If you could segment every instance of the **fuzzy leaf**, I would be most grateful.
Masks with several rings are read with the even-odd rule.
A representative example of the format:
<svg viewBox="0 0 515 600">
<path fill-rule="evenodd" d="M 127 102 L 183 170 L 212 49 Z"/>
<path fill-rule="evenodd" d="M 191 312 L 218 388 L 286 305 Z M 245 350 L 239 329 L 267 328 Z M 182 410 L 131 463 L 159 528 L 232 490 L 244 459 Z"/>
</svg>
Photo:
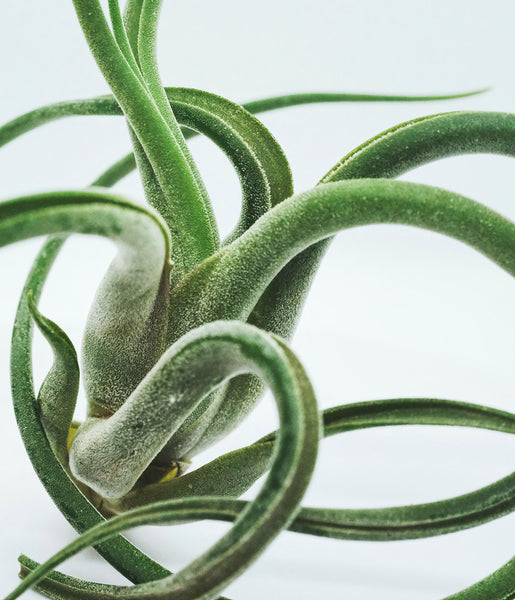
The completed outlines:
<svg viewBox="0 0 515 600">
<path fill-rule="evenodd" d="M 174 240 L 172 250 L 175 267 L 182 276 L 215 251 L 219 245 L 218 235 L 211 207 L 205 189 L 178 127 L 171 129 L 171 121 L 164 116 L 145 84 L 151 85 L 147 80 L 143 83 L 126 60 L 111 33 L 98 0 L 73 0 L 74 6 L 82 29 L 95 59 L 137 137 L 154 172 L 161 194 L 148 198 L 160 202 L 154 206 L 166 222 Z"/>
<path fill-rule="evenodd" d="M 19 116 L 0 127 L 0 148 L 20 136 L 55 120 L 73 116 L 100 116 L 123 115 L 121 108 L 112 95 L 105 95 L 92 98 L 59 102 L 41 107 Z M 286 108 L 293 106 L 316 103 L 353 102 L 412 102 L 455 99 L 482 93 L 486 90 L 479 90 L 474 92 L 444 96 L 397 96 L 343 93 L 323 93 L 317 92 L 282 95 L 243 103 L 241 106 L 253 114 Z M 178 91 L 185 91 L 189 88 L 177 87 L 164 87 L 167 97 L 175 114 L 174 99 Z M 194 131 L 186 130 L 185 137 L 196 135 Z M 133 160 L 131 171 L 136 167 Z"/>
<path fill-rule="evenodd" d="M 490 575 L 462 591 L 447 597 L 442 600 L 513 600 L 514 596 L 515 564 L 515 555 L 507 563 Z M 88 589 L 89 583 L 54 572 L 45 582 L 35 588 L 57 600 L 67 600 L 68 596 L 62 594 L 62 590 L 79 589 Z M 19 575 L 23 577 L 36 568 L 39 564 L 22 555 L 19 559 L 22 567 Z"/>
<path fill-rule="evenodd" d="M 515 115 L 504 113 L 458 112 L 424 117 L 396 126 L 364 143 L 345 157 L 322 179 L 321 183 L 358 178 L 377 177 L 395 177 L 426 162 L 462 153 L 485 152 L 515 155 Z M 276 275 L 258 300 L 248 318 L 248 322 L 289 339 L 292 335 L 313 278 L 332 238 L 328 237 L 298 254 Z M 218 402 L 219 409 L 211 418 L 211 422 L 203 428 L 210 433 L 189 449 L 186 456 L 191 457 L 223 436 L 248 414 L 260 397 L 263 386 L 247 377 L 234 380 L 230 383 L 224 399 Z"/>
<path fill-rule="evenodd" d="M 314 258 L 302 251 L 341 229 L 375 223 L 395 223 L 421 227 L 445 234 L 467 243 L 511 273 L 515 273 L 515 225 L 490 209 L 456 194 L 439 189 L 410 183 L 375 179 L 363 179 L 322 185 L 283 202 L 267 213 L 237 240 L 204 263 L 173 291 L 170 307 L 170 336 L 180 335 L 191 328 L 218 318 L 247 320 L 265 290 L 271 323 L 265 314 L 258 324 L 264 328 L 272 328 L 275 308 L 281 299 L 294 315 L 301 305 L 299 299 L 306 291 L 297 293 L 296 266 L 292 259 Z M 257 397 L 250 395 L 242 397 L 235 394 L 227 397 L 214 417 L 202 441 L 203 447 L 224 435 L 237 424 L 254 405 Z M 176 459 L 188 458 L 198 451 L 198 446 L 185 455 L 175 454 Z M 174 454 L 173 437 L 169 445 L 170 452 Z M 283 279 L 285 264 L 288 277 Z M 321 248 L 314 245 L 314 255 Z M 276 282 L 281 288 L 277 293 Z M 300 279 L 302 286 L 307 281 Z M 273 289 L 272 299 L 268 294 Z"/>
<path fill-rule="evenodd" d="M 14 410 L 21 436 L 33 467 L 56 506 L 75 529 L 81 532 L 98 523 L 103 521 L 103 517 L 83 495 L 72 481 L 57 459 L 50 446 L 41 422 L 39 407 L 36 400 L 32 376 L 31 342 L 32 320 L 26 300 L 29 291 L 33 292 L 35 303 L 39 298 L 44 282 L 53 263 L 66 238 L 62 236 L 54 236 L 47 241 L 37 257 L 27 279 L 16 314 L 11 351 L 11 380 Z M 97 551 L 132 582 L 143 582 L 170 575 L 169 571 L 153 561 L 123 538 L 119 537 L 95 547 Z"/>
<path fill-rule="evenodd" d="M 443 600 L 513 600 L 515 596 L 515 555 L 502 567 L 482 580 L 462 591 L 447 597 Z"/>
<path fill-rule="evenodd" d="M 238 322 L 210 324 L 185 336 L 168 354 L 168 367 L 176 363 L 176 374 L 186 386 L 182 392 L 189 395 L 192 384 L 199 389 L 212 387 L 222 379 L 242 370 L 253 369 L 269 383 L 278 404 L 280 425 L 277 447 L 270 473 L 257 497 L 239 516 L 232 529 L 209 550 L 175 576 L 129 588 L 95 584 L 96 599 L 123 598 L 155 599 L 173 596 L 178 599 L 195 597 L 212 598 L 260 553 L 265 546 L 291 521 L 311 477 L 317 453 L 319 422 L 314 395 L 306 375 L 294 355 L 283 343 L 252 327 Z M 39 570 L 26 578 L 8 599 L 13 599 L 66 558 L 82 548 L 102 541 L 112 534 L 154 518 L 156 522 L 163 522 L 162 508 L 152 509 L 144 507 L 138 515 L 123 515 L 91 529 Z M 205 499 L 177 500 L 172 512 L 182 520 L 191 518 L 192 512 L 203 514 Z M 83 598 L 88 597 L 79 593 L 69 598 Z M 227 360 L 221 361 L 220 354 Z"/>
<path fill-rule="evenodd" d="M 323 425 L 323 437 L 328 437 L 341 433 L 375 427 L 411 425 L 429 425 L 475 427 L 515 434 L 515 415 L 484 406 L 449 400 L 417 398 L 398 399 L 362 402 L 338 406 L 324 410 L 321 414 Z M 113 512 L 122 512 L 148 503 L 189 496 L 241 496 L 269 467 L 276 432 L 262 438 L 253 444 L 227 453 L 189 473 L 165 483 L 152 484 L 132 491 L 121 499 L 112 503 L 110 507 Z"/>
<path fill-rule="evenodd" d="M 79 387 L 79 369 L 76 352 L 68 336 L 52 321 L 41 314 L 38 310 L 31 291 L 27 296 L 28 307 L 32 316 L 38 327 L 53 349 L 54 355 L 54 362 L 40 389 L 37 400 L 41 414 L 41 420 L 51 447 L 63 466 L 67 467 L 68 461 L 68 453 L 67 446 L 69 431 L 71 426 Z"/>
</svg>

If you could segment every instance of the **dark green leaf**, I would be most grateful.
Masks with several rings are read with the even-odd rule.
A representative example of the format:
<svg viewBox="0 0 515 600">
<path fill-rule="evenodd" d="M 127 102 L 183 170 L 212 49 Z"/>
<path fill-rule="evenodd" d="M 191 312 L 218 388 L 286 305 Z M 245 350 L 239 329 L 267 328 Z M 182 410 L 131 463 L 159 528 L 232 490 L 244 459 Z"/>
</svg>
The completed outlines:
<svg viewBox="0 0 515 600">
<path fill-rule="evenodd" d="M 28 307 L 32 316 L 38 327 L 53 349 L 54 355 L 54 362 L 41 387 L 37 400 L 40 412 L 40 418 L 51 447 L 65 469 L 68 463 L 68 453 L 67 446 L 69 433 L 72 421 L 79 387 L 79 369 L 76 352 L 68 336 L 52 321 L 41 314 L 38 310 L 31 291 L 27 296 Z"/>
</svg>

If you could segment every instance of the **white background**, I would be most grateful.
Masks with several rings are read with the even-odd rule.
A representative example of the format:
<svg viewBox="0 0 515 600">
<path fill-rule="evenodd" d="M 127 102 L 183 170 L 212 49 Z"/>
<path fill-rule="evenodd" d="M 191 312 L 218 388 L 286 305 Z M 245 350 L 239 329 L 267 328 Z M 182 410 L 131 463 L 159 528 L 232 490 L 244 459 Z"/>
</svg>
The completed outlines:
<svg viewBox="0 0 515 600">
<path fill-rule="evenodd" d="M 263 115 L 262 119 L 285 149 L 291 163 L 297 191 L 309 188 L 340 158 L 359 143 L 390 126 L 416 116 L 452 109 L 512 111 L 515 107 L 512 57 L 515 6 L 510 0 L 354 1 L 262 0 L 258 3 L 198 0 L 187 3 L 164 2 L 159 50 L 164 84 L 205 88 L 237 101 L 300 91 L 344 91 L 408 94 L 451 93 L 492 86 L 490 93 L 468 99 L 424 104 L 340 104 L 298 107 Z M 472 249 L 432 233 L 390 225 L 351 230 L 340 235 L 323 263 L 293 343 L 313 381 L 321 407 L 371 399 L 422 396 L 466 400 L 513 411 L 514 285 L 510 277 Z M 438 600 L 471 584 L 505 563 L 514 553 L 514 516 L 509 516 L 476 529 L 427 540 L 381 544 L 325 540 L 285 533 L 225 592 L 229 597 L 252 600 L 268 596 L 304 600 L 316 595 L 353 600 Z M 375 507 L 436 500 L 471 491 L 513 471 L 515 442 L 505 434 L 449 428 L 407 427 L 351 433 L 323 442 L 317 472 L 304 503 L 312 506 Z M 70 1 L 3 2 L 0 23 L 1 94 L 0 118 L 3 122 L 37 106 L 60 100 L 91 96 L 108 91 L 83 39 Z M 16 584 L 16 555 L 23 552 L 40 561 L 75 537 L 74 533 L 51 503 L 32 470 L 18 436 L 10 402 L 8 362 L 10 332 L 17 297 L 41 239 L 3 249 L 0 254 L 1 299 L 0 348 L 2 531 L 0 546 L 0 592 L 6 593 Z M 27 135 L 0 151 L 1 199 L 38 191 L 83 187 L 128 150 L 128 137 L 121 118 L 87 117 L 54 123 Z M 66 330 L 78 348 L 91 296 L 114 251 L 108 241 L 80 237 L 67 244 L 42 300 L 42 310 Z M 463 193 L 513 218 L 513 164 L 509 158 L 479 155 L 447 159 L 411 172 L 405 179 L 433 184 Z M 226 524 L 202 524 L 174 529 L 149 528 L 130 534 L 155 557 L 176 571 L 227 529 Z M 191 146 L 213 198 L 223 231 L 229 230 L 238 213 L 239 185 L 224 156 L 211 143 L 197 139 Z M 244 428 L 209 455 L 252 441 L 275 426 L 271 399 L 266 399 Z M 107 582 L 125 582 L 90 551 L 64 565 L 64 572 Z M 39 382 L 51 363 L 48 350 L 38 337 L 35 356 L 36 377 Z M 136 176 L 131 176 L 118 187 L 131 198 L 142 197 Z"/>
</svg>

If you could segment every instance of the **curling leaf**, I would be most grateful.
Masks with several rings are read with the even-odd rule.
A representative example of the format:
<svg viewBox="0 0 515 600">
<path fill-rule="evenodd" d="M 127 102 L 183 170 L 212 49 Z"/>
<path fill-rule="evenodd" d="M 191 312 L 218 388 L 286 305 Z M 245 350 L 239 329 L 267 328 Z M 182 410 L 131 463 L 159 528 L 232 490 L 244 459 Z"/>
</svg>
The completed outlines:
<svg viewBox="0 0 515 600">
<path fill-rule="evenodd" d="M 122 110 L 111 94 L 92 98 L 60 102 L 41 107 L 19 116 L 0 127 L 0 147 L 22 135 L 36 128 L 61 118 L 77 116 L 123 115 Z M 485 89 L 468 93 L 443 96 L 395 96 L 364 94 L 336 93 L 323 93 L 317 92 L 282 95 L 248 102 L 241 105 L 248 111 L 253 114 L 295 106 L 314 103 L 345 102 L 412 102 L 460 98 L 484 92 Z M 165 92 L 175 114 L 174 99 L 178 91 L 185 91 L 189 88 L 175 87 L 165 87 Z M 190 137 L 196 133 L 188 129 L 184 136 Z M 133 163 L 132 170 L 137 166 Z"/>
<path fill-rule="evenodd" d="M 378 541 L 387 541 L 431 536 L 475 526 L 506 514 L 515 508 L 515 473 L 485 488 L 460 497 L 427 504 L 379 509 L 320 509 L 302 508 L 297 518 L 290 528 L 295 531 L 343 539 L 362 539 Z M 435 399 L 410 399 L 409 398 L 358 403 L 333 407 L 322 412 L 324 437 L 365 428 L 415 424 L 477 427 L 515 434 L 515 414 L 468 403 Z M 113 513 L 126 511 L 139 506 L 165 500 L 197 496 L 240 496 L 269 468 L 275 436 L 274 432 L 251 445 L 225 454 L 192 472 L 171 481 L 134 490 L 109 506 Z"/>
<path fill-rule="evenodd" d="M 170 336 L 179 335 L 191 328 L 218 318 L 246 320 L 270 282 L 277 281 L 276 275 L 297 255 L 303 256 L 303 250 L 341 229 L 375 223 L 396 223 L 421 227 L 449 235 L 474 247 L 512 274 L 515 270 L 515 226 L 509 221 L 488 208 L 456 194 L 439 189 L 410 183 L 375 179 L 362 179 L 326 184 L 284 201 L 266 214 L 240 238 L 205 262 L 172 292 L 170 308 Z M 222 405 L 203 437 L 203 446 L 208 445 L 234 427 L 256 402 L 255 396 L 247 395 L 237 404 L 237 397 L 233 396 Z M 298 296 L 292 293 L 288 303 L 292 310 L 297 306 Z M 188 458 L 199 449 L 195 448 L 176 458 Z M 168 447 L 173 454 L 173 437 Z M 247 281 L 253 281 L 253 286 L 248 286 Z M 197 298 L 193 302 L 184 298 Z"/>
<path fill-rule="evenodd" d="M 327 183 L 356 178 L 377 177 L 394 177 L 431 160 L 468 152 L 490 152 L 515 156 L 515 115 L 504 113 L 456 112 L 419 118 L 396 126 L 364 143 L 340 161 L 320 182 Z M 306 296 L 319 264 L 332 238 L 328 237 L 306 249 L 293 258 L 270 283 L 257 302 L 248 318 L 250 323 L 288 339 L 292 335 Z M 192 456 L 211 444 L 233 428 L 237 422 L 244 418 L 256 403 L 262 391 L 262 386 L 246 377 L 237 379 L 230 383 L 224 399 L 218 403 L 220 408 L 211 417 L 211 422 L 204 427 L 208 435 L 187 451 Z"/>
<path fill-rule="evenodd" d="M 515 115 L 504 113 L 456 112 L 419 118 L 396 126 L 367 141 L 345 157 L 322 178 L 321 183 L 329 183 L 342 180 L 373 177 L 395 177 L 429 161 L 464 153 L 487 152 L 515 156 Z M 312 280 L 332 238 L 327 238 L 305 250 L 288 263 L 270 283 L 259 299 L 248 318 L 250 323 L 289 339 L 293 333 Z M 203 441 L 189 451 L 192 456 L 223 435 L 233 427 L 235 407 L 241 420 L 256 403 L 262 389 L 256 382 L 240 381 L 235 380 L 230 386 L 218 412 L 212 418 L 212 423 L 216 423 L 216 428 L 205 427 L 213 435 L 211 439 L 204 437 Z"/>
<path fill-rule="evenodd" d="M 115 512 L 128 499 L 152 495 L 148 466 L 158 470 L 180 464 L 235 426 L 253 406 L 263 385 L 255 375 L 237 375 L 248 370 L 270 382 L 279 404 L 281 430 L 271 472 L 256 501 L 250 504 L 227 498 L 191 497 L 191 487 L 178 499 L 125 514 L 90 530 L 71 549 L 94 543 L 118 569 L 140 585 L 129 589 L 80 581 L 55 572 L 37 588 L 55 598 L 211 598 L 256 556 L 281 528 L 334 537 L 387 540 L 440 534 L 485 522 L 514 509 L 515 474 L 471 494 L 431 504 L 370 510 L 302 509 L 292 522 L 314 465 L 318 429 L 313 393 L 301 366 L 283 342 L 238 322 L 203 325 L 213 319 L 240 319 L 288 337 L 293 330 L 304 296 L 331 235 L 342 228 L 373 223 L 405 223 L 450 235 L 477 248 L 512 274 L 515 270 L 515 226 L 492 211 L 443 190 L 381 181 L 430 160 L 458 153 L 484 151 L 514 155 L 514 116 L 501 114 L 455 113 L 425 117 L 397 126 L 352 151 L 323 178 L 320 188 L 291 199 L 291 175 L 284 155 L 267 130 L 240 107 L 198 91 L 194 102 L 170 103 L 159 77 L 156 56 L 157 23 L 161 0 L 128 0 L 123 19 L 117 0 L 108 0 L 112 33 L 98 0 L 73 0 L 87 42 L 116 97 L 77 102 L 80 110 L 105 110 L 126 116 L 147 200 L 162 214 L 174 242 L 170 253 L 165 226 L 115 197 L 97 191 L 33 196 L 0 205 L 0 245 L 47 232 L 100 233 L 116 240 L 120 249 L 98 293 L 86 327 L 84 357 L 90 413 L 70 447 L 74 473 L 98 492 L 77 484 L 104 513 Z M 39 313 L 25 289 L 13 338 L 13 388 L 17 413 L 30 457 L 60 508 L 79 530 L 102 519 L 67 477 L 66 439 L 76 394 L 78 370 L 74 349 L 62 330 Z M 457 403 L 407 400 L 337 407 L 325 413 L 326 435 L 357 428 L 418 422 L 470 425 L 513 431 L 513 417 L 499 411 Z M 210 550 L 175 577 L 120 538 L 105 541 L 125 528 L 145 522 L 174 522 L 195 518 L 235 519 L 235 527 Z M 186 135 L 196 129 L 208 135 L 223 148 L 237 169 L 243 188 L 243 213 L 227 247 L 219 251 L 218 233 L 207 194 L 185 142 L 177 116 L 182 109 Z M 178 480 L 162 481 L 158 492 L 173 495 L 188 483 L 201 494 L 216 494 L 222 472 L 227 474 L 224 494 L 239 493 L 269 467 L 276 432 L 249 447 L 233 452 Z M 30 310 L 53 347 L 57 359 L 41 389 L 39 408 L 35 400 L 30 369 Z M 513 598 L 513 560 L 488 578 L 451 598 Z M 62 105 L 23 116 L 0 129 L 0 145 L 52 115 L 63 116 L 70 107 Z M 49 240 L 31 275 L 36 300 L 62 239 Z M 334 101 L 336 96 L 310 94 L 249 103 L 252 111 L 312 101 Z M 112 184 L 135 165 L 129 156 L 100 177 L 97 182 Z M 22 557 L 23 574 L 37 566 Z M 66 548 L 49 567 L 67 556 Z M 22 586 L 38 579 L 33 573 Z M 63 415 L 53 414 L 63 404 Z M 176 267 L 170 274 L 169 257 Z"/>
<path fill-rule="evenodd" d="M 428 425 L 474 427 L 515 434 L 515 415 L 484 406 L 449 400 L 417 398 L 398 399 L 362 402 L 333 407 L 322 411 L 323 437 L 328 437 L 341 433 L 367 428 L 408 425 Z M 111 502 L 108 507 L 113 513 L 122 512 L 148 503 L 188 496 L 240 496 L 269 468 L 275 433 L 271 433 L 251 445 L 227 453 L 189 473 L 167 482 L 150 485 L 133 490 L 118 501 Z"/>
<path fill-rule="evenodd" d="M 41 415 L 41 420 L 51 447 L 63 466 L 67 467 L 68 459 L 67 443 L 74 412 L 79 386 L 79 369 L 76 352 L 68 336 L 52 321 L 41 314 L 38 310 L 30 291 L 27 298 L 29 309 L 34 320 L 40 330 L 52 347 L 54 354 L 54 362 L 40 389 L 37 399 Z"/>
<path fill-rule="evenodd" d="M 32 377 L 31 352 L 31 339 L 32 321 L 26 300 L 29 291 L 33 292 L 35 303 L 39 298 L 43 284 L 54 261 L 66 238 L 62 236 L 54 236 L 47 241 L 38 256 L 29 275 L 18 308 L 13 333 L 11 357 L 11 378 L 14 408 L 21 435 L 31 462 L 47 491 L 57 506 L 73 527 L 80 532 L 103 520 L 102 516 L 77 488 L 57 460 L 51 448 L 41 423 L 39 408 L 36 401 Z M 96 550 L 132 582 L 147 581 L 168 575 L 168 571 L 153 561 L 122 537 L 97 546 Z"/>
<path fill-rule="evenodd" d="M 166 367 L 170 369 L 189 386 L 183 391 L 188 394 L 192 382 L 197 390 L 208 389 L 235 372 L 250 369 L 254 370 L 270 384 L 278 405 L 280 426 L 277 448 L 270 473 L 257 497 L 241 514 L 230 531 L 225 535 L 208 551 L 175 576 L 129 588 L 96 584 L 94 588 L 97 599 L 136 597 L 155 599 L 172 595 L 177 598 L 212 597 L 258 555 L 280 530 L 290 523 L 310 479 L 316 458 L 319 424 L 314 395 L 306 375 L 294 355 L 283 343 L 252 327 L 238 322 L 210 324 L 190 333 L 168 351 Z M 132 515 L 122 515 L 88 531 L 72 545 L 71 551 L 103 540 L 105 531 L 116 531 L 116 527 L 126 528 Z M 9 598 L 15 598 L 25 589 L 46 574 L 46 568 L 53 568 L 69 554 L 67 548 L 38 572 L 28 576 Z M 204 499 L 179 500 L 177 509 L 194 507 L 204 504 Z M 84 598 L 89 597 L 79 593 L 68 597 Z M 222 353 L 229 360 L 223 361 L 218 360 Z M 162 521 L 161 509 L 157 518 Z"/>
<path fill-rule="evenodd" d="M 111 88 L 131 127 L 134 131 L 154 172 L 162 194 L 148 197 L 149 201 L 155 200 L 159 202 L 155 207 L 168 225 L 174 241 L 172 248 L 175 267 L 181 275 L 186 273 L 216 250 L 219 244 L 214 218 L 208 198 L 195 166 L 185 145 L 181 141 L 182 133 L 170 130 L 170 123 L 165 119 L 146 88 L 127 62 L 110 31 L 98 0 L 74 0 L 75 9 L 85 36 L 93 55 Z"/>
</svg>

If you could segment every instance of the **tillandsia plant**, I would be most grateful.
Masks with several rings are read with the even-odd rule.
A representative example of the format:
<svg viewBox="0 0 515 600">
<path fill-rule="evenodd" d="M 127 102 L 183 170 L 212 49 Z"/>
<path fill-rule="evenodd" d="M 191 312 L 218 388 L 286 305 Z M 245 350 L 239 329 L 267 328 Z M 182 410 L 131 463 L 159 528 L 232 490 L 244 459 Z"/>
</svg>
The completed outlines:
<svg viewBox="0 0 515 600">
<path fill-rule="evenodd" d="M 493 211 L 453 192 L 392 179 L 423 163 L 460 153 L 487 152 L 515 156 L 515 114 L 454 112 L 424 117 L 403 123 L 365 142 L 335 165 L 313 189 L 294 196 L 289 165 L 278 143 L 253 113 L 309 102 L 432 99 L 316 93 L 271 98 L 241 106 L 206 91 L 162 87 L 156 63 L 156 33 L 161 0 L 128 0 L 123 15 L 116 0 L 109 0 L 109 22 L 98 0 L 73 0 L 81 28 L 113 95 L 51 105 L 29 112 L 0 128 L 0 145 L 49 121 L 71 115 L 124 115 L 128 125 L 134 151 L 102 174 L 89 188 L 20 197 L 0 204 L 0 243 L 4 245 L 43 234 L 50 235 L 34 264 L 19 303 L 12 340 L 12 391 L 18 426 L 33 466 L 57 506 L 81 536 L 41 566 L 26 556 L 20 556 L 22 583 L 6 598 L 13 599 L 32 586 L 52 599 L 212 599 L 256 558 L 282 529 L 342 539 L 389 541 L 429 537 L 472 527 L 506 514 L 515 509 L 515 474 L 467 495 L 427 504 L 363 510 L 307 508 L 299 506 L 314 469 L 319 438 L 357 429 L 407 424 L 454 425 L 515 433 L 515 415 L 477 404 L 430 398 L 395 399 L 343 405 L 319 413 L 310 381 L 288 344 L 314 274 L 333 235 L 342 229 L 379 223 L 398 223 L 439 232 L 470 245 L 509 273 L 515 273 L 515 224 Z M 102 282 L 89 315 L 83 341 L 81 370 L 88 400 L 88 414 L 84 423 L 73 421 L 80 375 L 76 351 L 62 328 L 39 312 L 38 299 L 53 263 L 70 233 L 104 235 L 116 243 L 118 252 Z M 176 575 L 169 572 L 119 535 L 123 531 L 143 524 L 177 524 L 201 519 L 234 520 L 234 525 L 214 546 Z M 200 133 L 212 139 L 228 155 L 242 183 L 242 210 L 236 229 L 221 243 L 209 197 L 184 139 Z M 268 384 L 278 406 L 280 428 L 251 445 L 231 452 L 187 473 L 195 455 L 233 430 L 252 410 Z M 54 570 L 62 561 L 90 545 L 135 585 L 122 587 L 77 579 Z M 515 557 L 489 577 L 450 597 L 454 600 L 507 600 L 515 597 Z M 55 360 L 36 397 L 32 381 L 31 334 L 34 322 L 53 348 Z M 133 204 L 107 189 L 138 166 L 149 207 Z M 253 502 L 237 499 L 265 472 L 268 476 Z"/>
</svg>

